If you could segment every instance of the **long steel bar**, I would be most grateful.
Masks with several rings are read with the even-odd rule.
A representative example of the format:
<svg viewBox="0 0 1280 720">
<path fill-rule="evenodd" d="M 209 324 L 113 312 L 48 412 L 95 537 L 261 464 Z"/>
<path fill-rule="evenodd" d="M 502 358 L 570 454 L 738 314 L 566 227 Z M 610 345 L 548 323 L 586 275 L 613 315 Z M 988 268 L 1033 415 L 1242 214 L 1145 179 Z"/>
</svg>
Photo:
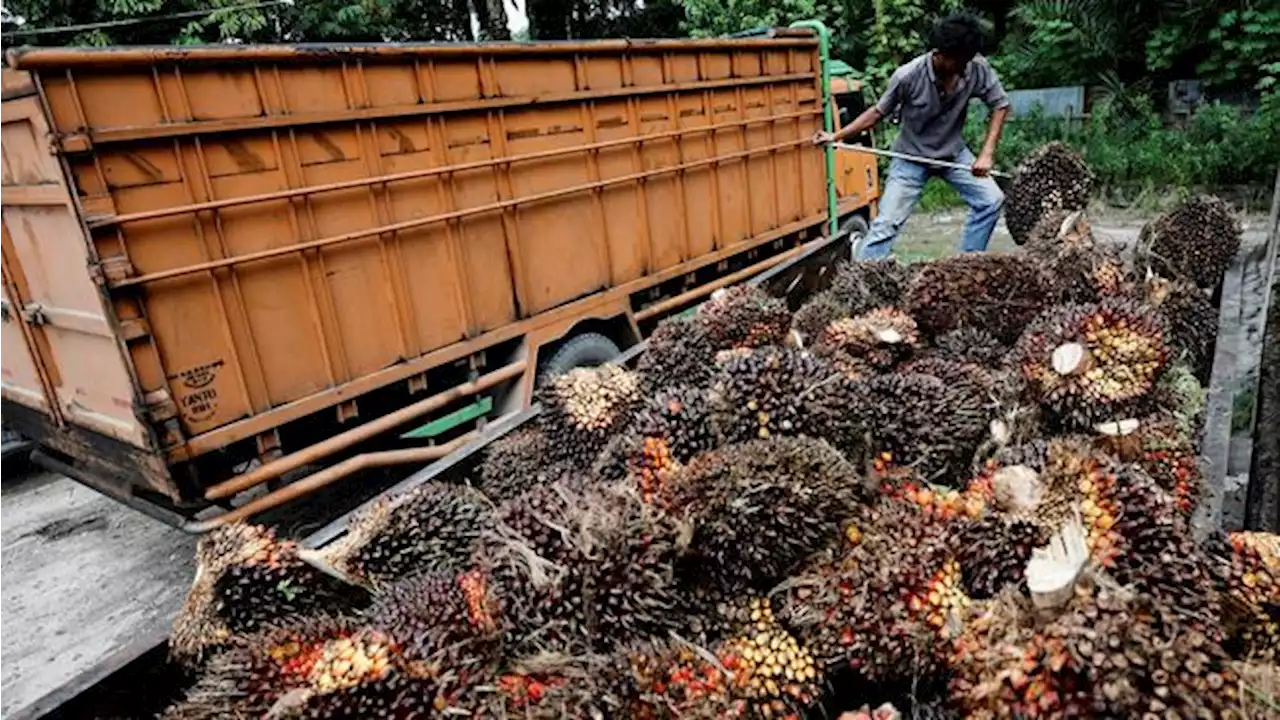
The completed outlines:
<svg viewBox="0 0 1280 720">
<path fill-rule="evenodd" d="M 834 147 L 838 149 L 861 152 L 879 156 L 900 159 L 941 168 L 971 171 L 971 166 L 959 163 L 939 160 L 903 153 L 866 146 L 843 143 L 833 143 Z M 995 177 L 1004 178 L 1012 178 L 1009 173 L 993 170 L 990 174 Z"/>
</svg>

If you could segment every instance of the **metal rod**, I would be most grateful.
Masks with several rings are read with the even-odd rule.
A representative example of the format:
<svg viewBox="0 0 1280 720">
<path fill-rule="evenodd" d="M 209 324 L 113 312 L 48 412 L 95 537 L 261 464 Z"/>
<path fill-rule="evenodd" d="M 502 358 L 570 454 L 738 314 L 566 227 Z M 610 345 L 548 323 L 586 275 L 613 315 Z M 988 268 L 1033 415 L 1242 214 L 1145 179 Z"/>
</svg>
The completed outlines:
<svg viewBox="0 0 1280 720">
<path fill-rule="evenodd" d="M 671 173 L 808 144 L 810 140 L 806 138 L 727 154 L 651 170 L 544 192 L 416 219 L 354 231 L 324 238 L 197 264 L 160 271 L 112 283 L 113 288 L 129 287 L 280 256 L 287 254 L 384 234 L 405 231 L 477 214 L 508 209 L 520 205 L 552 199 L 581 192 L 591 191 Z"/>
<path fill-rule="evenodd" d="M 952 162 L 939 160 L 892 151 L 879 149 L 866 146 L 843 143 L 831 143 L 835 148 L 845 150 L 860 152 L 886 157 L 900 159 L 941 168 L 971 171 L 971 166 Z M 996 177 L 1009 179 L 1013 176 L 1008 173 L 992 170 L 989 175 Z"/>
<path fill-rule="evenodd" d="M 260 466 L 251 471 L 206 488 L 204 496 L 207 500 L 225 499 L 283 474 L 341 451 L 381 434 L 463 397 L 477 393 L 523 374 L 527 362 L 521 361 L 462 384 L 315 444 Z"/>
<path fill-rule="evenodd" d="M 206 519 L 188 521 L 181 526 L 184 531 L 194 534 L 204 533 L 225 525 L 242 520 L 308 494 L 360 471 L 373 468 L 438 460 L 474 439 L 479 434 L 473 431 L 450 442 L 437 446 L 367 453 L 350 458 L 269 493 L 232 510 Z"/>
</svg>

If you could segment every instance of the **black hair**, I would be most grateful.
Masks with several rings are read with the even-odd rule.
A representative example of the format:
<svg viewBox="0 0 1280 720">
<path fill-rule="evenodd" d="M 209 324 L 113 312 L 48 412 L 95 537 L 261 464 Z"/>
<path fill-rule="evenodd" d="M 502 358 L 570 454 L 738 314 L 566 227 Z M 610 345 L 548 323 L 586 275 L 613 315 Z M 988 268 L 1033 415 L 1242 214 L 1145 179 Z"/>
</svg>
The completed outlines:
<svg viewBox="0 0 1280 720">
<path fill-rule="evenodd" d="M 940 19 L 934 23 L 930 39 L 931 48 L 949 56 L 961 59 L 971 59 L 982 50 L 984 39 L 982 25 L 977 17 L 967 12 L 957 12 Z"/>
</svg>

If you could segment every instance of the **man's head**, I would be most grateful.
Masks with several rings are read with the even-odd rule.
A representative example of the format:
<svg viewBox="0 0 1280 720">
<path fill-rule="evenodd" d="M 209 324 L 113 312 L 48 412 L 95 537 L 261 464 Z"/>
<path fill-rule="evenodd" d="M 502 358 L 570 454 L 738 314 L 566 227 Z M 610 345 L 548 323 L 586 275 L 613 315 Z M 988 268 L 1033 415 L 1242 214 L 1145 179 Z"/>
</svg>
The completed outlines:
<svg viewBox="0 0 1280 720">
<path fill-rule="evenodd" d="M 934 25 L 930 39 L 931 48 L 935 51 L 935 67 L 945 75 L 961 74 L 970 60 L 981 51 L 983 44 L 983 31 L 980 21 L 972 14 L 959 12 L 938 20 Z"/>
</svg>

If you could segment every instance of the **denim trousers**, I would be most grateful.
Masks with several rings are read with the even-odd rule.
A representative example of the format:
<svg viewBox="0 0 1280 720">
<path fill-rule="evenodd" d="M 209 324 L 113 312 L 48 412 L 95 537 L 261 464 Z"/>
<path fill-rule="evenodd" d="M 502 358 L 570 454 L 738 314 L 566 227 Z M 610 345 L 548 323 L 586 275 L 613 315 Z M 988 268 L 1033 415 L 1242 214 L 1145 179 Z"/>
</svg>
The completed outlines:
<svg viewBox="0 0 1280 720">
<path fill-rule="evenodd" d="M 887 180 L 879 202 L 879 213 L 871 225 L 858 253 L 859 259 L 878 259 L 888 256 L 900 231 L 912 212 L 929 177 L 934 173 L 951 184 L 971 209 L 963 228 L 960 248 L 962 252 L 984 251 L 997 222 L 1004 200 L 1004 195 L 992 177 L 976 177 L 966 169 L 936 169 L 922 164 L 895 158 L 891 162 Z M 968 166 L 976 160 L 974 156 L 966 146 L 953 161 Z"/>
</svg>

